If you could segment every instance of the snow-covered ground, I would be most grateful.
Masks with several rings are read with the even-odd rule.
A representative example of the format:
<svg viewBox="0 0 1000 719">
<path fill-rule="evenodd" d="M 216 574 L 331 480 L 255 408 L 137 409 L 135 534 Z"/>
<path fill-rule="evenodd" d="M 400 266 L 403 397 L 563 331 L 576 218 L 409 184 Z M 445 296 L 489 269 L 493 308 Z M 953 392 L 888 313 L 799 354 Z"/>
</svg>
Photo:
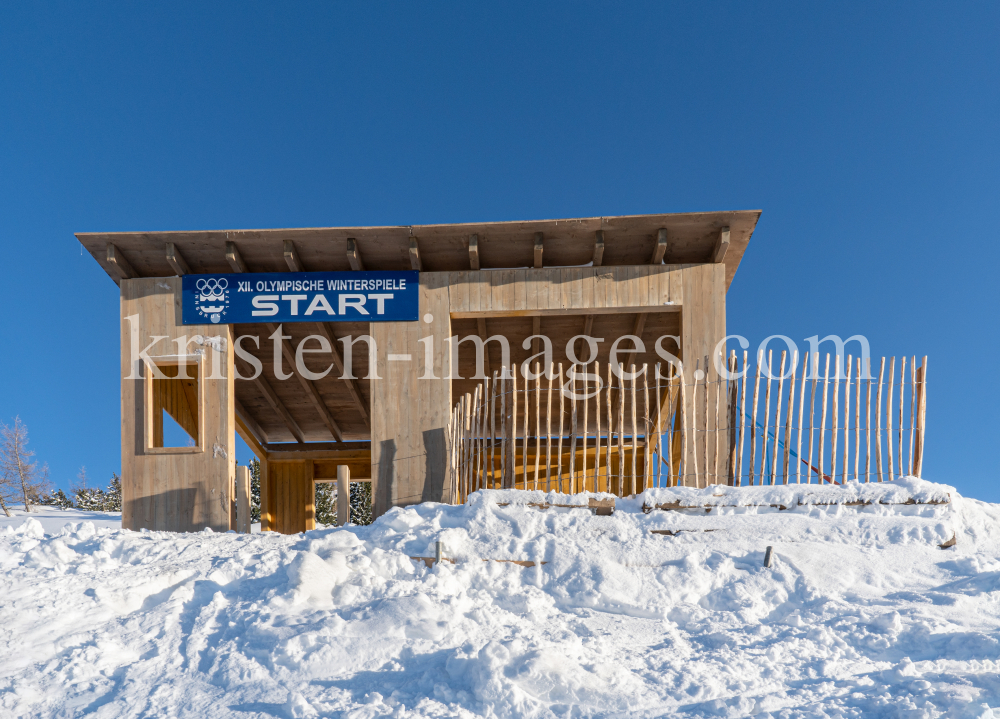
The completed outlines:
<svg viewBox="0 0 1000 719">
<path fill-rule="evenodd" d="M 962 498 L 951 487 L 907 480 L 880 486 L 663 490 L 618 503 L 614 516 L 596 516 L 587 509 L 531 507 L 526 503 L 571 504 L 587 498 L 537 494 L 478 492 L 466 506 L 423 505 L 391 511 L 372 526 L 317 530 L 296 536 L 127 532 L 74 516 L 65 528 L 21 515 L 0 533 L 0 716 L 192 717 L 435 716 L 991 717 L 1000 702 L 1000 507 Z M 410 556 L 432 556 L 438 539 L 453 562 L 428 568 Z M 641 511 L 644 503 L 695 506 L 699 509 Z M 482 559 L 547 561 L 533 568 Z M 771 568 L 761 566 L 767 545 L 774 547 Z M 947 504 L 898 504 L 909 499 Z"/>
<path fill-rule="evenodd" d="M 93 522 L 96 528 L 121 529 L 121 512 L 99 512 L 70 509 L 63 510 L 58 508 L 46 506 L 32 506 L 31 513 L 26 513 L 22 505 L 15 505 L 10 508 L 12 516 L 7 518 L 0 510 L 0 537 L 5 532 L 7 527 L 18 528 L 30 517 L 38 521 L 46 534 L 58 534 L 67 523 L 89 521 Z"/>
</svg>

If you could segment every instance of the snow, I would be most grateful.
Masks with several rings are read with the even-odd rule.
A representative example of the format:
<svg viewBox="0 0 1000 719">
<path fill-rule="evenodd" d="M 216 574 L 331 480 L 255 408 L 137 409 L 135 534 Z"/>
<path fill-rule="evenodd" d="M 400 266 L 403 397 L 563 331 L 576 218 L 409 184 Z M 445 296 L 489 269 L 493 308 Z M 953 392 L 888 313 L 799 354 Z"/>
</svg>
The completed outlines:
<svg viewBox="0 0 1000 719">
<path fill-rule="evenodd" d="M 46 534 L 58 534 L 67 523 L 88 521 L 93 522 L 96 528 L 121 529 L 121 512 L 100 512 L 71 509 L 64 510 L 48 506 L 32 506 L 31 513 L 26 513 L 22 505 L 15 505 L 10 508 L 12 517 L 6 517 L 0 510 L 0 538 L 5 534 L 7 527 L 16 528 L 24 524 L 27 519 L 32 518 L 38 521 Z"/>
<path fill-rule="evenodd" d="M 476 492 L 465 506 L 426 504 L 392 510 L 371 526 L 318 530 L 298 535 L 129 532 L 63 512 L 3 521 L 0 530 L 0 716 L 356 717 L 396 716 L 949 717 L 1000 717 L 1000 657 L 1000 506 L 963 498 L 952 487 L 907 479 L 878 486 L 661 489 L 618 502 L 613 516 L 597 516 L 584 506 L 590 496 L 519 492 Z M 443 541 L 448 562 L 429 568 L 410 556 L 433 557 L 435 541 Z M 546 561 L 531 567 L 482 559 Z M 671 502 L 696 508 L 675 511 L 651 508 Z M 771 568 L 762 567 L 765 547 L 773 546 Z M 938 548 L 954 536 L 956 547 Z"/>
</svg>

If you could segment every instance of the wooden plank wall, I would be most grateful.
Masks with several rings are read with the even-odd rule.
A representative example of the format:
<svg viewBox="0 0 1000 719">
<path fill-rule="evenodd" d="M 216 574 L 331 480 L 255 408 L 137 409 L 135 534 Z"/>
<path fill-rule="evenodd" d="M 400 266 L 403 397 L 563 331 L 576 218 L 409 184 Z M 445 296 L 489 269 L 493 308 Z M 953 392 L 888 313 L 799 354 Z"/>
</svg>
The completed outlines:
<svg viewBox="0 0 1000 719">
<path fill-rule="evenodd" d="M 719 376 L 712 357 L 716 345 L 726 334 L 725 292 L 726 288 L 724 266 L 720 264 L 705 264 L 685 269 L 683 273 L 683 305 L 681 325 L 682 351 L 686 385 L 694 383 L 697 371 L 707 371 L 707 381 L 717 387 Z M 687 417 L 703 418 L 707 414 L 707 431 L 699 433 L 688 444 L 688 454 L 684 461 L 685 475 L 683 485 L 704 487 L 716 483 L 726 483 L 728 475 L 728 455 L 724 452 L 714 452 L 715 445 L 707 446 L 709 438 L 714 438 L 717 429 L 725 429 L 728 416 L 728 401 L 724 392 L 709 393 L 707 405 L 703 396 L 688 391 L 685 395 Z M 696 464 L 701 468 L 696 476 L 693 471 Z"/>
<path fill-rule="evenodd" d="M 616 314 L 633 311 L 652 312 L 670 310 L 672 304 L 681 304 L 683 297 L 683 271 L 691 265 L 641 265 L 600 267 L 523 269 L 435 273 L 447 276 L 446 281 L 450 287 L 450 309 L 453 319 L 498 316 L 541 316 L 565 314 L 569 312 L 584 314 Z"/>
<path fill-rule="evenodd" d="M 230 522 L 230 504 L 235 472 L 232 333 L 227 325 L 181 325 L 181 279 L 175 277 L 126 280 L 121 281 L 121 363 L 123 528 L 135 530 L 198 531 L 208 526 L 217 531 L 228 531 Z M 226 344 L 219 362 L 226 379 L 204 379 L 203 406 L 200 418 L 205 423 L 204 446 L 193 448 L 173 448 L 150 453 L 146 446 L 145 380 L 146 368 L 142 360 L 132 360 L 133 339 L 138 350 L 144 349 L 154 336 L 164 336 L 147 351 L 150 356 L 177 354 L 176 337 L 200 335 L 226 338 Z M 206 353 L 203 367 L 210 373 L 216 349 L 192 345 L 191 350 L 201 349 Z"/>
<path fill-rule="evenodd" d="M 448 279 L 450 273 L 422 273 L 420 280 L 420 320 L 414 322 L 371 323 L 371 333 L 378 343 L 377 371 L 380 379 L 371 381 L 372 448 L 371 471 L 376 517 L 391 507 L 427 501 L 447 501 L 448 489 L 445 485 L 448 472 L 447 428 L 452 408 L 451 384 L 448 379 L 444 356 L 445 341 L 451 334 Z M 430 338 L 434 345 L 432 376 L 439 379 L 418 379 L 428 373 L 425 363 L 425 343 L 420 343 L 420 338 Z M 409 356 L 409 360 L 389 359 L 390 355 Z M 434 319 L 428 323 L 423 320 L 428 313 Z"/>
<path fill-rule="evenodd" d="M 268 464 L 267 483 L 267 499 L 269 520 L 267 530 L 289 534 L 315 529 L 315 498 L 313 478 L 313 460 L 269 460 Z"/>
</svg>

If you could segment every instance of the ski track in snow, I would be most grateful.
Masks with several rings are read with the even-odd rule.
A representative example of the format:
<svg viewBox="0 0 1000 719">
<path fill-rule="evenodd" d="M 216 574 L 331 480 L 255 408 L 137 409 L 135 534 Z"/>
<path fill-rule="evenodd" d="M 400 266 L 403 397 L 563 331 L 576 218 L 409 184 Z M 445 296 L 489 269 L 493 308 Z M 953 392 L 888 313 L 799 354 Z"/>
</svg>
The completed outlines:
<svg viewBox="0 0 1000 719">
<path fill-rule="evenodd" d="M 60 529 L 61 515 L 49 511 L 43 521 L 22 515 L 0 527 L 0 717 L 21 717 L 500 717 L 1000 717 L 1000 651 L 1000 507 L 961 497 L 951 488 L 910 478 L 882 486 L 653 490 L 633 500 L 619 500 L 614 516 L 598 518 L 585 509 L 538 510 L 524 501 L 585 502 L 587 497 L 535 493 L 479 492 L 464 506 L 429 504 L 393 509 L 372 526 L 317 530 L 300 535 L 127 532 L 110 526 L 117 517 L 79 513 Z M 953 499 L 946 505 L 797 506 L 804 489 L 817 502 L 826 497 Z M 743 507 L 643 513 L 642 506 L 679 498 L 686 503 L 730 503 Z M 428 569 L 408 556 L 432 556 L 438 539 L 455 561 Z M 481 558 L 547 561 L 540 568 L 485 561 Z M 766 545 L 775 547 L 771 568 L 761 566 Z M 651 529 L 690 530 L 671 536 L 652 534 Z M 788 502 L 789 511 L 751 505 Z M 938 548 L 955 534 L 957 547 Z"/>
</svg>

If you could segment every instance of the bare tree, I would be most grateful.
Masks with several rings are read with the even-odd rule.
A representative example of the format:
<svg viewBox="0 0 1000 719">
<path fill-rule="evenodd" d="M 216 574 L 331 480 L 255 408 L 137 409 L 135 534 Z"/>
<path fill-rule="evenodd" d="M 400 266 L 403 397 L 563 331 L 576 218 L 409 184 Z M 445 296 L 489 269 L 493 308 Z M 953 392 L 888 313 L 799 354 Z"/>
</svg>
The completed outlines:
<svg viewBox="0 0 1000 719">
<path fill-rule="evenodd" d="M 0 507 L 3 511 L 6 517 L 12 516 L 8 507 L 8 504 L 16 500 L 17 494 L 14 479 L 1 464 L 0 467 Z"/>
<path fill-rule="evenodd" d="M 4 484 L 19 490 L 26 512 L 31 512 L 31 504 L 44 490 L 47 484 L 47 468 L 39 469 L 37 463 L 31 460 L 35 453 L 27 449 L 28 438 L 27 429 L 19 417 L 15 417 L 13 425 L 0 424 L 0 475 Z"/>
</svg>

